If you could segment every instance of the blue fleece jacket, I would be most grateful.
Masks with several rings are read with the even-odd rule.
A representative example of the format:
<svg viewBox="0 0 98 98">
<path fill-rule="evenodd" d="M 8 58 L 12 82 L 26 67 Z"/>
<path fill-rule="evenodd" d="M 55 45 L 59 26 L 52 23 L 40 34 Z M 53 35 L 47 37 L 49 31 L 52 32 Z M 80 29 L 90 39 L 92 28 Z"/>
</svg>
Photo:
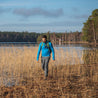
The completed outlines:
<svg viewBox="0 0 98 98">
<path fill-rule="evenodd" d="M 38 62 L 40 53 L 41 49 L 42 51 L 42 52 L 41 56 L 44 57 L 50 56 L 50 52 L 48 48 L 45 47 L 45 46 L 48 41 L 44 42 L 43 43 L 42 49 L 41 46 L 42 42 L 39 44 L 38 52 L 37 53 L 37 57 L 36 59 Z M 52 59 L 55 60 L 55 54 L 53 46 L 51 42 L 49 42 L 49 46 L 52 52 Z"/>
</svg>

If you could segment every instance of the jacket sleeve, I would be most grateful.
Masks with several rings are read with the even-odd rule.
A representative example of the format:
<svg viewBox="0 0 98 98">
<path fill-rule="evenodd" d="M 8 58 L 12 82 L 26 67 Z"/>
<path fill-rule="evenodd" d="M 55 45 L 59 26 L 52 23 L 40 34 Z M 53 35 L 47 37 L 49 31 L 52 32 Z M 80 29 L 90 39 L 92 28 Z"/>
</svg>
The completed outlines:
<svg viewBox="0 0 98 98">
<path fill-rule="evenodd" d="M 36 60 L 38 61 L 39 59 L 39 57 L 41 49 L 41 44 L 40 42 L 37 54 L 37 56 Z"/>
<path fill-rule="evenodd" d="M 55 53 L 52 43 L 50 41 L 50 48 L 52 52 L 52 59 L 55 60 Z"/>
</svg>

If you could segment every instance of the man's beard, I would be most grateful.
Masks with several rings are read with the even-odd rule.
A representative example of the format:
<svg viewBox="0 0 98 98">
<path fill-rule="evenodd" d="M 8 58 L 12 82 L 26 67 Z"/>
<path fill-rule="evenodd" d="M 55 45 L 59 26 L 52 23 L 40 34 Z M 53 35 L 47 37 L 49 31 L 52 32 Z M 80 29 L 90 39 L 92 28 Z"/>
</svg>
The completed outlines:
<svg viewBox="0 0 98 98">
<path fill-rule="evenodd" d="M 42 41 L 45 43 L 47 41 Z"/>
</svg>

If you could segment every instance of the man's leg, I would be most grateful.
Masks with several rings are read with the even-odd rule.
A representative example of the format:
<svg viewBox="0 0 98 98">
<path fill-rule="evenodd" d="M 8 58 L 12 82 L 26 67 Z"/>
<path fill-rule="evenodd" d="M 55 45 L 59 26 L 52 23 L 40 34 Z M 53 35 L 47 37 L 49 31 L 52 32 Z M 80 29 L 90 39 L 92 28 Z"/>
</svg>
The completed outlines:
<svg viewBox="0 0 98 98">
<path fill-rule="evenodd" d="M 50 58 L 51 57 L 46 57 L 45 60 L 45 77 L 49 76 L 48 75 L 48 65 Z"/>
<path fill-rule="evenodd" d="M 44 71 L 45 69 L 45 61 L 43 57 L 41 57 L 41 66 Z"/>
</svg>

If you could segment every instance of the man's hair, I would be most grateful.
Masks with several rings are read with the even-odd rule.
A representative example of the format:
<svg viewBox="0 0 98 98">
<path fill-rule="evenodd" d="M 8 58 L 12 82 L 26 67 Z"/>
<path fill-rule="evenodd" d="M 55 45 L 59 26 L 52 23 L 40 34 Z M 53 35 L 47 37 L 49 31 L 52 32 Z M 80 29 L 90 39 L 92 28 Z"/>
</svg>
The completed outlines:
<svg viewBox="0 0 98 98">
<path fill-rule="evenodd" d="M 46 38 L 47 40 L 47 36 L 45 35 L 43 35 L 42 38 Z"/>
</svg>

